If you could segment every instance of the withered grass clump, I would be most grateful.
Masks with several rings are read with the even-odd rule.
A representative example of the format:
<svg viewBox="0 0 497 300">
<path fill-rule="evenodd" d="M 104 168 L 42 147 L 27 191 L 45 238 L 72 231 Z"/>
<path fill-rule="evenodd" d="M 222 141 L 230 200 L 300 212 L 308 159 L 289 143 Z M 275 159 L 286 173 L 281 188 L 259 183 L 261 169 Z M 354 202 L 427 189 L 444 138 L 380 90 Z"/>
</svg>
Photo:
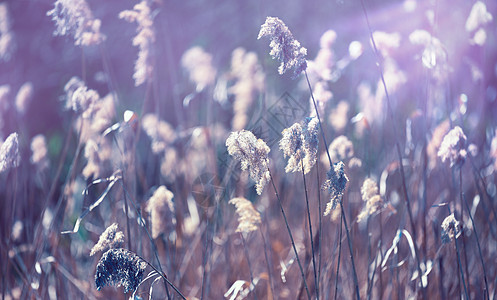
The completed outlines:
<svg viewBox="0 0 497 300">
<path fill-rule="evenodd" d="M 119 231 L 117 223 L 114 223 L 108 227 L 100 236 L 96 245 L 91 249 L 90 256 L 92 256 L 99 252 L 104 252 L 112 248 L 119 248 L 123 246 L 124 240 L 124 234 L 120 231 Z"/>
<path fill-rule="evenodd" d="M 242 170 L 249 170 L 250 177 L 256 182 L 256 190 L 259 195 L 262 194 L 263 189 L 270 180 L 268 156 L 270 149 L 262 139 L 257 139 L 253 133 L 246 130 L 236 132 L 232 132 L 226 141 L 226 146 L 229 154 L 241 162 L 241 166 Z"/>
<path fill-rule="evenodd" d="M 95 279 L 97 290 L 99 290 L 108 285 L 112 285 L 117 287 L 122 286 L 124 287 L 124 292 L 135 291 L 143 279 L 144 272 L 148 264 L 145 262 L 134 253 L 125 249 L 119 248 L 117 249 L 111 249 L 104 253 L 98 263 L 96 268 Z"/>
<path fill-rule="evenodd" d="M 236 209 L 236 213 L 239 215 L 238 220 L 239 224 L 237 227 L 236 232 L 248 233 L 254 231 L 256 231 L 261 223 L 260 213 L 256 210 L 251 202 L 244 198 L 238 197 L 230 200 L 229 203 L 235 205 Z"/>
</svg>

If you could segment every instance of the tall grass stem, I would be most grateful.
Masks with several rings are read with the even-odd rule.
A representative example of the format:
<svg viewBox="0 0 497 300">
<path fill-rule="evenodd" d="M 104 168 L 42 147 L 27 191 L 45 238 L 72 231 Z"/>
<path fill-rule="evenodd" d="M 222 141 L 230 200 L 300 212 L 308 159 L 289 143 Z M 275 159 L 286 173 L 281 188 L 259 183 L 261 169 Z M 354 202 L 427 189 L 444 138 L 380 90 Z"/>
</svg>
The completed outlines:
<svg viewBox="0 0 497 300">
<path fill-rule="evenodd" d="M 250 285 L 249 290 L 253 285 L 254 287 L 253 293 L 254 297 L 254 300 L 257 300 L 257 295 L 256 295 L 254 279 L 251 262 L 249 256 L 249 252 L 247 246 L 246 241 L 244 237 L 242 232 L 240 232 L 240 234 L 242 241 L 244 249 L 245 254 L 247 261 L 248 266 L 250 275 Z"/>
<path fill-rule="evenodd" d="M 312 225 L 310 211 L 306 181 L 306 179 L 304 169 L 303 160 L 301 160 L 302 173 L 304 186 L 306 204 L 308 219 L 309 230 L 310 234 L 310 238 L 312 257 L 313 270 L 314 272 L 315 286 L 316 298 L 319 300 L 319 296 L 318 281 L 316 265 L 315 258 L 314 243 L 313 238 Z"/>
<path fill-rule="evenodd" d="M 475 222 L 468 204 L 464 196 L 462 184 L 462 166 L 459 171 L 459 175 L 460 195 L 461 199 L 464 203 L 471 221 L 474 233 L 475 233 L 475 239 L 476 239 L 479 256 L 483 271 L 485 286 L 485 299 L 490 299 L 489 292 L 489 288 L 488 283 L 487 274 L 484 261 L 483 260 L 483 256 L 479 239 L 479 236 L 477 231 Z"/>
<path fill-rule="evenodd" d="M 391 122 L 395 140 L 395 146 L 399 161 L 399 165 L 402 182 L 403 192 L 406 203 L 409 219 L 412 231 L 414 247 L 417 265 L 418 274 L 423 274 L 421 268 L 421 262 L 419 256 L 419 252 L 417 244 L 417 237 L 416 228 L 408 193 L 405 173 L 403 165 L 402 154 L 399 143 L 397 130 L 393 120 L 395 120 L 387 87 L 379 57 L 378 51 L 373 34 L 369 19 L 365 5 L 364 0 L 360 0 L 365 17 L 371 41 L 379 72 L 387 103 L 388 114 Z M 424 300 L 427 298 L 426 294 L 426 290 L 421 281 L 421 275 L 419 278 Z"/>
<path fill-rule="evenodd" d="M 326 141 L 325 135 L 323 127 L 323 123 L 321 121 L 316 101 L 314 97 L 312 89 L 307 72 L 307 71 L 304 70 L 304 72 L 306 79 L 310 92 L 313 103 L 315 109 L 316 115 L 320 124 L 320 127 L 323 140 L 325 147 L 326 152 L 329 162 L 331 170 L 333 170 L 334 169 L 330 154 L 329 155 L 328 145 Z M 353 257 L 353 252 L 351 247 L 351 261 L 352 265 L 353 273 L 356 274 L 356 269 Z M 355 277 L 355 280 L 357 299 L 360 299 L 358 291 L 358 286 L 357 277 Z M 350 237 L 349 230 L 345 222 L 345 228 L 347 235 L 348 240 Z M 352 245 L 352 244 L 350 240 L 348 241 L 350 246 Z M 341 213 L 344 214 L 344 210 L 342 208 Z M 345 216 L 343 216 L 344 218 L 345 220 Z"/>
<path fill-rule="evenodd" d="M 286 226 L 291 242 L 296 258 L 301 274 L 305 289 L 309 300 L 311 299 L 311 297 L 306 280 L 302 265 L 300 260 L 298 254 L 295 243 L 293 237 L 284 209 L 275 184 L 273 178 L 274 177 L 270 174 L 270 177 L 273 188 L 279 204 Z M 267 170 L 270 172 L 269 169 Z"/>
</svg>

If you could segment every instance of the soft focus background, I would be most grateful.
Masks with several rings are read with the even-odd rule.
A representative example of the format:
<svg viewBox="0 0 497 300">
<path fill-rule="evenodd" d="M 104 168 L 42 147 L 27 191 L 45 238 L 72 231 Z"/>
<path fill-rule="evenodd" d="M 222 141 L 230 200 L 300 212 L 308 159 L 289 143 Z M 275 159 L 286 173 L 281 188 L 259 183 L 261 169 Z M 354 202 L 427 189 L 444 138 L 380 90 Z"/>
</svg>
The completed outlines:
<svg viewBox="0 0 497 300">
<path fill-rule="evenodd" d="M 329 197 L 320 187 L 329 168 L 324 149 L 329 146 L 334 161 L 344 161 L 349 180 L 343 202 L 350 233 L 361 298 L 384 299 L 423 298 L 454 299 L 467 292 L 471 299 L 485 299 L 485 276 L 491 300 L 497 291 L 497 2 L 405 0 L 385 1 L 190 1 L 0 0 L 0 146 L 15 131 L 18 135 L 18 162 L 11 161 L 4 145 L 0 154 L 1 299 L 63 299 L 71 297 L 94 299 L 126 299 L 132 296 L 121 288 L 106 287 L 97 292 L 94 276 L 100 254 L 88 255 L 102 232 L 114 222 L 124 234 L 124 246 L 156 265 L 156 252 L 168 277 L 188 299 L 220 299 L 224 298 L 293 299 L 307 297 L 272 186 L 257 196 L 253 182 L 226 152 L 225 141 L 231 131 L 249 129 L 270 146 L 270 167 L 289 219 L 311 291 L 315 285 L 302 174 L 285 172 L 285 160 L 278 144 L 283 129 L 315 113 L 305 75 L 292 79 L 290 74 L 278 74 L 278 62 L 269 56 L 269 40 L 256 38 L 268 15 L 282 19 L 307 52 L 309 81 L 319 106 L 327 143 L 320 138 L 317 166 L 306 176 L 316 256 L 320 262 L 319 292 L 322 299 L 352 299 L 355 293 L 349 250 L 338 209 L 320 220 Z M 467 136 L 465 164 L 452 167 L 437 156 L 444 136 L 457 125 Z M 243 235 L 235 231 L 238 225 L 234 206 L 227 202 L 234 197 L 246 197 L 262 215 L 257 231 Z M 367 177 L 378 183 L 382 205 L 365 219 L 357 217 L 366 205 L 360 191 Z M 457 243 L 441 243 L 441 224 L 452 211 L 464 230 Z M 139 287 L 135 297 L 165 299 L 164 285 L 149 280 Z M 395 143 L 399 143 L 413 215 L 413 229 L 407 213 Z M 74 36 L 78 27 L 102 36 L 106 39 L 78 46 Z M 68 83 L 76 75 L 76 83 L 96 92 L 81 105 Z M 55 19 L 66 20 L 72 15 L 79 23 L 65 24 L 66 32 L 59 31 L 49 11 L 65 5 L 75 10 L 55 12 Z M 149 200 L 162 185 L 174 194 L 166 206 Z M 102 195 L 103 202 L 85 216 L 77 233 L 60 234 L 73 229 L 77 219 Z M 258 284 L 248 295 L 239 290 L 225 294 L 239 279 L 247 293 L 251 275 Z M 122 11 L 134 9 L 138 13 L 130 23 L 119 15 Z M 389 116 L 380 70 L 389 93 L 393 113 Z M 141 214 L 157 248 L 155 252 L 137 212 Z M 421 261 L 425 293 L 420 287 L 417 261 Z M 376 56 L 371 45 L 370 30 L 379 51 Z M 407 237 L 412 237 L 419 251 L 415 254 Z M 340 271 L 336 273 L 340 251 Z M 362 6 L 368 13 L 369 27 Z"/>
</svg>

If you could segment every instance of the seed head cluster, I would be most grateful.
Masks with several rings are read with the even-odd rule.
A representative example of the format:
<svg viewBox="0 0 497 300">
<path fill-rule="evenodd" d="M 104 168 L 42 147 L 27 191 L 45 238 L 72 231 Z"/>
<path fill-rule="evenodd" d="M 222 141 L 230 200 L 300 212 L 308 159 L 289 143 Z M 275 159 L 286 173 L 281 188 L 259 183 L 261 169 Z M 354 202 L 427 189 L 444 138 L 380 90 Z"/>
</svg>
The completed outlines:
<svg viewBox="0 0 497 300">
<path fill-rule="evenodd" d="M 15 131 L 14 133 L 10 134 L 6 140 L 1 144 L 0 151 L 0 174 L 12 168 L 19 166 L 20 160 L 19 148 L 18 141 L 18 135 Z"/>
<path fill-rule="evenodd" d="M 95 279 L 97 290 L 100 290 L 107 285 L 112 285 L 118 287 L 123 285 L 125 293 L 136 290 L 142 280 L 147 264 L 142 259 L 132 252 L 128 250 L 120 248 L 111 249 L 104 253 L 98 263 L 96 268 Z"/>
<path fill-rule="evenodd" d="M 212 64 L 213 57 L 210 53 L 206 52 L 203 48 L 198 46 L 194 46 L 186 51 L 182 56 L 181 61 L 182 67 L 186 70 L 189 76 L 190 81 L 196 85 L 196 91 L 200 92 L 208 86 L 212 86 L 215 82 L 217 70 Z"/>
<path fill-rule="evenodd" d="M 295 39 L 290 31 L 283 21 L 276 17 L 267 17 L 266 21 L 261 27 L 258 37 L 258 39 L 265 37 L 269 37 L 271 41 L 270 44 L 271 49 L 270 54 L 274 59 L 278 59 L 281 63 L 278 70 L 280 75 L 290 69 L 294 70 L 293 78 L 298 77 L 302 71 L 306 70 L 307 66 L 306 57 L 307 53 L 307 49 L 301 46 L 299 42 Z"/>
<path fill-rule="evenodd" d="M 107 139 L 99 138 L 97 140 L 89 139 L 86 143 L 84 151 L 84 156 L 88 162 L 85 166 L 82 171 L 83 176 L 87 179 L 91 177 L 96 178 L 103 176 L 109 169 L 108 165 L 112 157 L 112 149 L 110 143 Z"/>
<path fill-rule="evenodd" d="M 362 200 L 366 203 L 362 210 L 357 217 L 357 221 L 359 222 L 365 218 L 373 214 L 380 208 L 383 203 L 382 199 L 378 193 L 378 187 L 375 181 L 368 177 L 363 183 L 361 188 L 361 192 Z"/>
<path fill-rule="evenodd" d="M 151 140 L 151 146 L 153 153 L 158 154 L 163 153 L 166 149 L 169 146 L 173 143 L 176 138 L 176 134 L 173 127 L 168 123 L 159 119 L 155 114 L 146 114 L 142 119 L 142 127 Z"/>
<path fill-rule="evenodd" d="M 64 89 L 66 93 L 66 108 L 71 109 L 75 112 L 79 114 L 84 118 L 88 119 L 92 116 L 96 109 L 97 103 L 99 102 L 100 98 L 99 94 L 95 90 L 89 89 L 82 80 L 77 77 L 72 77 L 66 84 Z"/>
<path fill-rule="evenodd" d="M 48 169 L 50 162 L 49 162 L 47 146 L 45 135 L 39 134 L 32 138 L 31 147 L 32 155 L 30 159 L 31 163 L 35 165 L 38 171 L 42 171 Z"/>
<path fill-rule="evenodd" d="M 90 255 L 92 256 L 99 252 L 104 252 L 112 248 L 120 248 L 124 242 L 124 235 L 119 229 L 117 223 L 113 223 L 100 235 L 99 240 L 94 246 L 91 250 Z"/>
<path fill-rule="evenodd" d="M 460 127 L 456 125 L 456 127 L 448 132 L 443 139 L 443 140 L 438 152 L 438 155 L 444 163 L 448 159 L 450 162 L 450 166 L 453 167 L 453 166 L 460 167 L 464 162 L 467 154 L 466 147 L 466 142 L 467 138 Z"/>
<path fill-rule="evenodd" d="M 100 32 L 101 21 L 93 17 L 93 15 L 88 5 L 85 0 L 57 0 L 53 9 L 47 12 L 47 16 L 51 16 L 56 25 L 56 29 L 54 35 L 64 36 L 70 34 L 74 35 L 75 45 L 87 46 L 94 45 L 98 45 L 106 39 L 106 36 Z"/>
<path fill-rule="evenodd" d="M 451 215 L 447 216 L 444 220 L 441 225 L 442 229 L 441 238 L 443 243 L 449 243 L 460 236 L 461 232 L 460 228 L 459 227 L 459 223 L 455 218 L 453 212 Z"/>
<path fill-rule="evenodd" d="M 153 56 L 154 58 L 153 46 L 155 42 L 156 36 L 153 24 L 153 20 L 151 10 L 146 0 L 135 5 L 132 10 L 127 10 L 123 11 L 119 14 L 119 18 L 127 21 L 128 22 L 137 22 L 137 34 L 133 39 L 133 45 L 138 47 L 139 49 L 138 57 L 135 63 L 135 68 L 133 76 L 135 80 L 135 86 L 138 86 L 146 82 L 152 78 L 154 67 L 154 63 Z"/>
<path fill-rule="evenodd" d="M 154 193 L 147 203 L 146 211 L 150 214 L 151 219 L 152 237 L 157 238 L 160 234 L 165 232 L 168 227 L 173 227 L 176 225 L 175 210 L 173 200 L 174 194 L 170 191 L 164 186 L 160 186 Z"/>
<path fill-rule="evenodd" d="M 326 191 L 330 194 L 330 200 L 327 204 L 324 215 L 329 215 L 332 209 L 333 211 L 341 200 L 343 196 L 348 179 L 345 173 L 344 168 L 344 163 L 340 161 L 340 162 L 334 164 L 334 168 L 329 170 L 327 173 L 327 180 L 322 184 L 322 189 Z"/>
<path fill-rule="evenodd" d="M 283 130 L 282 134 L 283 136 L 280 142 L 280 148 L 283 152 L 285 158 L 288 157 L 288 162 L 285 169 L 286 173 L 299 171 L 304 169 L 304 174 L 307 174 L 315 164 L 317 159 L 318 145 L 318 137 L 319 123 L 317 118 L 307 118 L 301 123 L 295 123 L 290 127 Z"/>
<path fill-rule="evenodd" d="M 261 224 L 261 220 L 260 213 L 256 210 L 251 202 L 244 198 L 238 197 L 230 200 L 229 203 L 235 205 L 236 209 L 236 213 L 239 215 L 238 220 L 239 224 L 236 230 L 236 232 L 248 233 L 254 231 L 258 230 L 258 225 Z"/>
<path fill-rule="evenodd" d="M 28 108 L 28 107 L 32 100 L 34 92 L 34 88 L 32 83 L 30 82 L 26 82 L 20 87 L 15 100 L 15 105 L 17 110 L 21 115 L 25 114 Z"/>
<path fill-rule="evenodd" d="M 265 186 L 270 180 L 270 175 L 268 163 L 268 155 L 270 149 L 263 140 L 256 138 L 252 132 L 245 130 L 230 133 L 226 141 L 226 146 L 229 154 L 241 162 L 241 166 L 242 170 L 249 170 L 250 177 L 256 182 L 256 190 L 259 195 L 261 194 Z"/>
<path fill-rule="evenodd" d="M 234 96 L 233 109 L 232 130 L 241 130 L 245 128 L 249 120 L 250 115 L 249 113 L 253 107 L 254 99 L 255 101 L 257 95 L 263 92 L 265 87 L 265 75 L 260 64 L 259 65 L 257 54 L 247 51 L 243 48 L 239 47 L 232 52 L 231 67 L 230 76 L 236 80 L 236 83 L 228 89 L 228 92 Z"/>
<path fill-rule="evenodd" d="M 329 147 L 329 151 L 331 158 L 332 161 L 341 161 L 346 160 L 354 156 L 354 148 L 352 143 L 346 136 L 342 135 L 337 137 L 332 141 L 332 142 Z"/>
<path fill-rule="evenodd" d="M 492 14 L 488 11 L 486 6 L 484 2 L 480 1 L 476 1 L 473 5 L 465 24 L 465 29 L 469 32 L 474 31 L 480 27 L 485 25 L 493 20 Z"/>
<path fill-rule="evenodd" d="M 11 24 L 9 15 L 9 11 L 8 7 L 7 2 L 2 2 L 0 5 L 0 60 L 9 61 L 16 48 L 15 43 L 14 33 L 11 29 Z"/>
</svg>

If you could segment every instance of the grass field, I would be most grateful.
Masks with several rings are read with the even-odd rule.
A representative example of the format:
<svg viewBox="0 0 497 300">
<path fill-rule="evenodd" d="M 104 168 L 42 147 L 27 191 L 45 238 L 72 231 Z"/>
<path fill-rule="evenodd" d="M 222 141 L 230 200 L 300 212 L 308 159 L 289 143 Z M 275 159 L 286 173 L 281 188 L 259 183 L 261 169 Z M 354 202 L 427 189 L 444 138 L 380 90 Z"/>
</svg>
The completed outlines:
<svg viewBox="0 0 497 300">
<path fill-rule="evenodd" d="M 497 3 L 490 1 L 367 0 L 339 1 L 190 1 L 0 0 L 0 288 L 2 299 L 497 299 Z"/>
</svg>

